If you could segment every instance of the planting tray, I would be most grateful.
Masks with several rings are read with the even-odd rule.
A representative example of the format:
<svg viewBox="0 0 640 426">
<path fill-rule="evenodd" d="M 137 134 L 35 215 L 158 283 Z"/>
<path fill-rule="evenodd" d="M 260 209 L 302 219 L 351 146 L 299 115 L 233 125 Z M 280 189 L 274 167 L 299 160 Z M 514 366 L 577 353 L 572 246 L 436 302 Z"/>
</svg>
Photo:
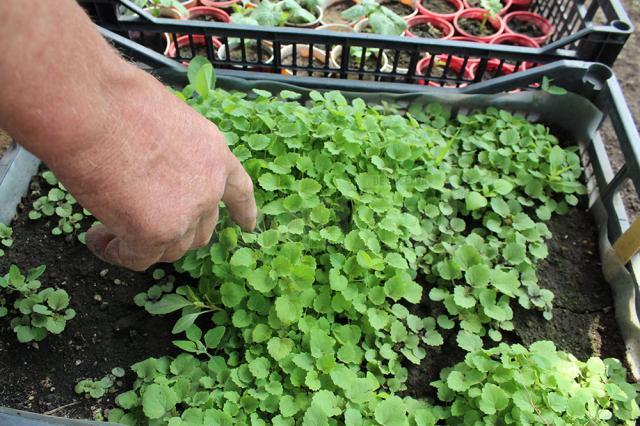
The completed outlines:
<svg viewBox="0 0 640 426">
<path fill-rule="evenodd" d="M 589 205 L 600 235 L 600 249 L 605 275 L 612 286 L 617 321 L 627 348 L 627 361 L 634 375 L 638 378 L 640 353 L 638 320 L 640 261 L 637 255 L 626 267 L 615 263 L 611 256 L 611 245 L 629 226 L 629 220 L 618 191 L 626 181 L 631 180 L 637 190 L 640 186 L 640 139 L 617 82 L 610 69 L 604 65 L 573 61 L 560 61 L 514 75 L 506 76 L 456 89 L 448 89 L 391 82 L 384 93 L 367 82 L 299 77 L 296 85 L 287 84 L 286 76 L 275 74 L 226 69 L 218 75 L 217 85 L 224 89 L 248 92 L 255 88 L 276 92 L 285 89 L 299 92 L 305 97 L 311 89 L 325 90 L 330 89 L 342 90 L 347 98 L 360 97 L 371 103 L 386 101 L 402 105 L 411 102 L 429 103 L 438 102 L 451 108 L 453 113 L 463 113 L 470 110 L 492 106 L 524 114 L 528 119 L 552 126 L 572 141 L 580 145 L 586 179 L 589 189 Z M 164 65 L 163 69 L 156 69 L 155 73 L 167 84 L 182 86 L 186 83 L 186 75 L 182 66 L 109 33 L 105 32 L 114 43 L 123 47 L 125 52 L 153 66 Z M 615 174 L 612 169 L 599 130 L 606 119 L 610 121 L 619 146 L 626 160 L 626 165 Z M 529 88 L 540 84 L 543 77 L 552 78 L 555 85 L 565 88 L 571 93 L 559 97 Z M 16 204 L 24 191 L 18 191 L 5 184 L 5 180 L 0 173 L 0 196 Z M 4 410 L 0 412 L 0 425 L 4 419 L 1 415 L 12 416 L 10 411 Z M 5 423 L 20 425 L 37 425 L 43 423 Z M 24 175 L 31 176 L 35 171 L 24 170 Z M 55 424 L 78 424 L 64 421 Z"/>
<path fill-rule="evenodd" d="M 324 77 L 378 80 L 378 90 L 386 91 L 385 82 L 399 81 L 409 83 L 425 81 L 415 73 L 418 62 L 425 57 L 432 58 L 432 64 L 422 71 L 434 85 L 459 86 L 488 79 L 513 69 L 519 70 L 561 59 L 579 59 L 612 65 L 633 29 L 632 23 L 618 0 L 533 0 L 531 10 L 547 18 L 555 27 L 549 43 L 539 48 L 533 48 L 370 34 L 337 32 L 284 27 L 247 26 L 224 23 L 178 20 L 157 18 L 139 8 L 129 0 L 79 0 L 96 24 L 130 39 L 147 44 L 152 41 L 158 45 L 157 50 L 162 51 L 172 42 L 189 50 L 181 55 L 179 49 L 173 49 L 171 54 L 177 61 L 186 62 L 195 55 L 198 44 L 214 66 L 268 72 L 306 75 L 311 72 Z M 281 49 L 289 44 L 294 51 L 319 49 L 324 55 L 324 64 L 313 63 L 302 56 L 292 62 L 283 63 Z M 389 61 L 378 59 L 375 67 L 365 68 L 365 52 L 372 50 L 376 53 L 384 52 Z M 241 45 L 241 59 L 232 60 L 229 54 L 230 40 Z M 247 61 L 246 47 L 257 43 L 257 61 Z M 349 63 L 348 47 L 364 47 L 360 55 Z M 442 60 L 444 69 L 441 76 L 433 70 L 433 58 Z M 335 61 L 328 60 L 335 46 L 342 47 Z M 139 20 L 123 15 L 123 9 L 139 15 Z M 464 71 L 475 62 L 473 76 Z M 439 56 L 439 54 L 455 54 L 456 58 Z M 220 44 L 225 55 L 216 54 Z"/>
</svg>

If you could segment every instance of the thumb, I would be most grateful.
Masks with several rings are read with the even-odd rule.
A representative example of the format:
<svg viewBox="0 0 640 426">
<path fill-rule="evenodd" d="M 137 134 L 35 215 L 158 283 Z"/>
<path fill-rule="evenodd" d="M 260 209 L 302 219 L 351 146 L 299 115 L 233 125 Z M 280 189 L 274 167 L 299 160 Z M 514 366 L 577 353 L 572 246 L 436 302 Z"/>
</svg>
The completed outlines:
<svg viewBox="0 0 640 426">
<path fill-rule="evenodd" d="M 109 263 L 125 267 L 135 271 L 144 271 L 150 266 L 158 261 L 165 250 L 159 249 L 146 250 L 142 249 L 136 250 L 126 241 L 119 238 L 105 226 L 101 224 L 93 227 L 87 231 L 86 238 L 86 244 L 90 251 L 100 259 Z"/>
</svg>

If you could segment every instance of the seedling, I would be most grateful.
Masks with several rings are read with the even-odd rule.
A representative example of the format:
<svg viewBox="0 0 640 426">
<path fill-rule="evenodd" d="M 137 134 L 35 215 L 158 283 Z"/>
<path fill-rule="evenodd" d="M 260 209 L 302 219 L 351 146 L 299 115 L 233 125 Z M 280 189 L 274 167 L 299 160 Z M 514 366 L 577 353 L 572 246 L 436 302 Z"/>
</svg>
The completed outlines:
<svg viewBox="0 0 640 426">
<path fill-rule="evenodd" d="M 539 260 L 546 256 L 545 239 L 551 235 L 544 223 L 552 214 L 566 212 L 585 190 L 579 179 L 582 170 L 576 148 L 562 148 L 546 127 L 494 108 L 454 117 L 441 105 L 410 104 L 404 115 L 386 115 L 359 99 L 348 101 L 338 92 L 308 92 L 309 103 L 298 103 L 299 93 L 285 90 L 276 95 L 258 89 L 248 95 L 213 88 L 210 65 L 200 59 L 188 69 L 190 83 L 179 96 L 217 125 L 255 183 L 255 195 L 261 214 L 255 233 L 244 233 L 222 209 L 215 238 L 208 247 L 191 251 L 175 265 L 178 272 L 192 276 L 198 285 L 176 285 L 168 292 L 139 298 L 151 315 L 177 314 L 174 344 L 183 352 L 175 358 L 150 358 L 132 366 L 137 378 L 132 389 L 118 396 L 108 420 L 124 424 L 189 422 L 197 424 L 251 423 L 294 424 L 436 424 L 452 415 L 449 409 L 398 395 L 405 391 L 409 364 L 420 364 L 452 332 L 461 349 L 475 354 L 486 342 L 501 341 L 503 331 L 513 330 L 513 308 L 517 304 L 551 314 L 551 291 L 540 288 L 535 274 Z M 406 307 L 427 297 L 435 304 L 438 316 L 418 317 Z M 419 273 L 424 284 L 415 281 Z"/>
<path fill-rule="evenodd" d="M 92 398 L 97 399 L 101 398 L 108 393 L 111 393 L 115 391 L 115 385 L 119 384 L 117 380 L 125 376 L 125 370 L 119 367 L 116 367 L 111 370 L 111 373 L 106 375 L 99 380 L 84 379 L 77 383 L 73 390 L 78 394 L 83 394 L 88 398 Z"/>
<path fill-rule="evenodd" d="M 0 290 L 4 296 L 0 296 L 0 318 L 12 314 L 10 325 L 21 343 L 44 340 L 48 332 L 54 334 L 59 334 L 66 328 L 66 322 L 74 318 L 76 314 L 74 309 L 69 308 L 69 296 L 65 290 L 50 288 L 41 289 L 41 283 L 38 279 L 45 271 L 44 265 L 29 270 L 26 276 L 22 274 L 19 268 L 15 265 L 11 265 L 8 273 L 0 278 Z M 9 300 L 13 300 L 13 310 L 9 311 L 8 304 Z"/>
<path fill-rule="evenodd" d="M 407 27 L 406 21 L 401 17 L 387 7 L 381 5 L 374 0 L 364 0 L 341 13 L 342 18 L 351 22 L 364 18 L 368 18 L 368 24 L 375 33 L 389 35 L 401 35 Z"/>
<path fill-rule="evenodd" d="M 285 13 L 288 13 L 287 21 L 296 24 L 300 24 L 311 23 L 317 20 L 318 18 L 314 13 L 316 12 L 319 5 L 319 1 L 315 0 L 300 1 L 296 0 L 284 0 L 283 4 Z"/>
<path fill-rule="evenodd" d="M 13 232 L 12 228 L 0 222 L 0 257 L 4 256 L 5 252 L 1 247 L 10 248 L 13 244 Z"/>
<path fill-rule="evenodd" d="M 636 389 L 626 382 L 627 371 L 618 360 L 593 357 L 584 363 L 571 355 L 557 350 L 554 344 L 548 341 L 539 341 L 526 348 L 518 344 L 510 346 L 504 343 L 493 349 L 473 351 L 467 355 L 464 361 L 451 368 L 443 370 L 438 381 L 431 383 L 438 390 L 438 398 L 447 405 L 446 424 L 542 424 L 546 425 L 569 424 L 600 424 L 635 425 L 640 413 L 636 400 Z"/>
<path fill-rule="evenodd" d="M 51 171 L 45 171 L 40 175 L 43 179 L 50 187 L 46 195 L 39 197 L 33 204 L 33 208 L 28 214 L 29 219 L 33 220 L 37 220 L 43 217 L 51 217 L 55 216 L 59 217 L 57 225 L 51 231 L 53 235 L 73 234 L 80 230 L 82 225 L 82 221 L 87 217 L 92 216 L 89 212 L 78 205 L 75 199 L 58 180 Z"/>
</svg>

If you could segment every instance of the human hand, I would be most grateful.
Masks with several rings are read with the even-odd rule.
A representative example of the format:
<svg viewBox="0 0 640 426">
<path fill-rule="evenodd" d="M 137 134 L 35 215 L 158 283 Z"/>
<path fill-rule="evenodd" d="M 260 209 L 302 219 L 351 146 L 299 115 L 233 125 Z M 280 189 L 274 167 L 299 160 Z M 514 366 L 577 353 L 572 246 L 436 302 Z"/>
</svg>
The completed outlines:
<svg viewBox="0 0 640 426">
<path fill-rule="evenodd" d="M 103 142 L 94 145 L 96 151 L 87 151 L 87 160 L 74 164 L 73 169 L 85 163 L 87 170 L 75 170 L 67 177 L 68 163 L 61 163 L 60 170 L 54 170 L 81 204 L 95 215 L 102 223 L 87 231 L 86 242 L 90 250 L 103 260 L 135 270 L 144 270 L 154 263 L 176 261 L 189 249 L 206 245 L 212 236 L 218 217 L 218 204 L 223 200 L 232 217 L 244 230 L 252 230 L 255 226 L 257 212 L 251 179 L 228 148 L 223 136 L 216 127 L 170 93 L 157 82 L 145 80 L 139 89 L 126 90 L 126 97 L 112 99 L 116 106 L 107 134 L 96 134 L 95 138 Z"/>
</svg>

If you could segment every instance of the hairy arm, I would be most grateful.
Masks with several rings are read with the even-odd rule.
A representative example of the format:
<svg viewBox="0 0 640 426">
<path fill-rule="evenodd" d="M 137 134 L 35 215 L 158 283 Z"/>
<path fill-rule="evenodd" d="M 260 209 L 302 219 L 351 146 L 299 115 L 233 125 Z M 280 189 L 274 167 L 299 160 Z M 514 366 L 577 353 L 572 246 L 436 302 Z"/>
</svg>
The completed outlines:
<svg viewBox="0 0 640 426">
<path fill-rule="evenodd" d="M 0 63 L 0 125 L 25 147 L 45 162 L 81 204 L 103 223 L 87 232 L 87 245 L 98 256 L 107 261 L 140 271 L 159 261 L 175 261 L 188 249 L 204 245 L 209 241 L 217 222 L 219 201 L 224 201 L 235 221 L 249 231 L 255 226 L 256 210 L 251 180 L 227 146 L 223 136 L 216 127 L 170 93 L 154 78 L 122 60 L 102 38 L 81 8 L 72 0 L 62 0 L 41 2 L 9 0 L 0 2 L 0 44 L 4 58 Z"/>
</svg>

